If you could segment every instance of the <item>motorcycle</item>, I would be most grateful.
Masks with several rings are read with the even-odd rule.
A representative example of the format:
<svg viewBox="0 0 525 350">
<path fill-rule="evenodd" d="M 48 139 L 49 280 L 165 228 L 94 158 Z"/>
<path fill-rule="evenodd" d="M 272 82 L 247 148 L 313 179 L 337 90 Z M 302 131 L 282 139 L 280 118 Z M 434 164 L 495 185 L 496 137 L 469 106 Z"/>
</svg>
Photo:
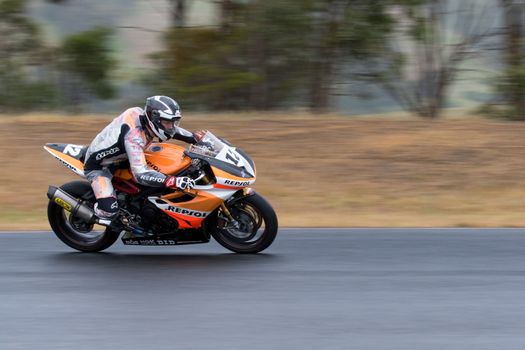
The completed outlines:
<svg viewBox="0 0 525 350">
<path fill-rule="evenodd" d="M 116 242 L 122 233 L 121 241 L 126 245 L 167 246 L 185 244 L 208 243 L 212 237 L 225 248 L 237 253 L 258 253 L 270 246 L 276 237 L 278 229 L 277 216 L 271 205 L 250 187 L 255 182 L 256 171 L 254 162 L 245 152 L 207 130 L 199 142 L 186 148 L 170 143 L 152 143 L 145 150 L 146 163 L 153 169 L 168 175 L 187 176 L 195 180 L 196 186 L 190 190 L 144 187 L 135 182 L 129 166 L 114 170 L 112 181 L 116 193 L 119 209 L 118 217 L 108 224 L 97 218 L 93 209 L 96 199 L 89 181 L 71 181 L 59 187 L 48 186 L 48 219 L 51 227 L 58 238 L 70 247 L 83 252 L 97 252 L 106 249 Z M 48 143 L 43 148 L 78 176 L 84 177 L 84 162 L 87 146 Z"/>
</svg>

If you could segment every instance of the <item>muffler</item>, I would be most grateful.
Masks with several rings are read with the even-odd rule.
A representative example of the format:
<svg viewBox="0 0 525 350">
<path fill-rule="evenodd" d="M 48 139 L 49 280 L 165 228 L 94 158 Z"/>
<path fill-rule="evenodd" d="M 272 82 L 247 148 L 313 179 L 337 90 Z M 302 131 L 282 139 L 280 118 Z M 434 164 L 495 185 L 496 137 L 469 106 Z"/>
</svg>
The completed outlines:
<svg viewBox="0 0 525 350">
<path fill-rule="evenodd" d="M 47 194 L 47 197 L 52 201 L 71 213 L 75 216 L 89 223 L 95 223 L 97 218 L 92 209 L 81 201 L 78 200 L 67 193 L 61 189 L 54 186 L 49 186 Z"/>
</svg>

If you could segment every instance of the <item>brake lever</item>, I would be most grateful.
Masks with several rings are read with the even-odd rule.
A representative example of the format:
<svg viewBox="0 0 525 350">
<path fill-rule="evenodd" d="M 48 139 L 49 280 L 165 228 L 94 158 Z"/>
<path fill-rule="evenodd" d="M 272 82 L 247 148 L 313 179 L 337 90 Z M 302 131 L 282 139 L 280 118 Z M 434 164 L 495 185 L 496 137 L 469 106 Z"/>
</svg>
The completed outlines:
<svg viewBox="0 0 525 350">
<path fill-rule="evenodd" d="M 206 175 L 203 171 L 200 176 L 194 179 L 192 179 L 196 182 L 202 179 Z"/>
</svg>

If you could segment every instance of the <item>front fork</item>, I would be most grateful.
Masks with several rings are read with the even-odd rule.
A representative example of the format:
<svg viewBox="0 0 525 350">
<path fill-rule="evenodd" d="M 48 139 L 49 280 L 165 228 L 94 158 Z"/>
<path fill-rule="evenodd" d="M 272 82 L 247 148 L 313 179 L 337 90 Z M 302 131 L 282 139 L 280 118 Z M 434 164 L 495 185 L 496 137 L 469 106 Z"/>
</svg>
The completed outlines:
<svg viewBox="0 0 525 350">
<path fill-rule="evenodd" d="M 234 219 L 231 214 L 231 213 L 224 203 L 225 202 L 221 203 L 221 209 L 222 211 L 228 219 L 233 220 L 234 220 Z"/>
<path fill-rule="evenodd" d="M 226 226 L 230 226 L 236 229 L 239 229 L 240 225 L 238 221 L 232 215 L 226 204 L 231 205 L 247 197 L 251 196 L 255 194 L 255 190 L 251 188 L 244 188 L 244 189 L 235 193 L 233 197 L 231 197 L 228 201 L 221 203 L 221 210 L 225 217 L 223 217 L 227 222 Z"/>
</svg>

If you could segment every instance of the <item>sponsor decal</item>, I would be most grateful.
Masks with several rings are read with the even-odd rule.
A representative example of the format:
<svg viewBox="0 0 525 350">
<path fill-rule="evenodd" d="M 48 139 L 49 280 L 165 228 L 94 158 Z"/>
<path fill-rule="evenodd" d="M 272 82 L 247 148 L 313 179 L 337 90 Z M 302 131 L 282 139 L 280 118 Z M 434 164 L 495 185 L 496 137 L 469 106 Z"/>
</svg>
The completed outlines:
<svg viewBox="0 0 525 350">
<path fill-rule="evenodd" d="M 159 245 L 172 245 L 176 244 L 176 241 L 172 240 L 156 240 L 156 243 Z"/>
<path fill-rule="evenodd" d="M 60 198 L 55 198 L 54 201 L 60 206 L 68 211 L 72 212 L 72 206 Z"/>
<path fill-rule="evenodd" d="M 150 181 L 152 182 L 163 183 L 165 179 L 161 177 L 159 177 L 148 175 L 142 175 L 138 177 L 143 181 Z"/>
<path fill-rule="evenodd" d="M 159 172 L 161 171 L 160 168 L 148 160 L 146 160 L 148 166 L 154 170 Z"/>
<path fill-rule="evenodd" d="M 81 176 L 84 176 L 83 172 L 78 169 L 65 161 L 57 156 L 53 155 L 57 160 L 58 160 L 64 165 L 71 170 L 77 174 Z"/>
<path fill-rule="evenodd" d="M 140 245 L 138 241 L 134 241 L 131 239 L 124 239 L 122 240 L 125 245 Z"/>
<path fill-rule="evenodd" d="M 165 184 L 166 187 L 173 187 L 175 185 L 176 179 L 176 178 L 172 176 L 173 177 L 169 177 Z"/>
<path fill-rule="evenodd" d="M 224 184 L 227 185 L 238 187 L 245 187 L 250 185 L 250 181 L 240 181 L 226 180 L 225 179 Z"/>
<path fill-rule="evenodd" d="M 95 157 L 97 161 L 102 159 L 110 155 L 112 155 L 120 151 L 120 149 L 119 147 L 115 147 L 98 153 L 97 153 L 96 157 Z"/>
<path fill-rule="evenodd" d="M 75 172 L 79 171 L 77 169 L 77 168 L 68 163 L 63 160 L 59 158 L 56 158 L 59 160 L 67 167 L 71 170 Z"/>
<path fill-rule="evenodd" d="M 140 239 L 134 240 L 130 238 L 131 239 L 127 239 L 123 240 L 124 244 L 129 245 L 144 245 L 149 246 L 168 245 L 177 245 L 177 241 L 169 239 Z"/>
<path fill-rule="evenodd" d="M 210 212 L 193 210 L 175 206 L 167 203 L 161 199 L 157 197 L 148 197 L 148 200 L 162 210 L 187 216 L 190 216 L 198 218 L 204 218 L 211 213 Z M 180 218 L 178 219 L 185 220 Z M 189 222 L 186 223 L 190 224 Z"/>
<path fill-rule="evenodd" d="M 207 214 L 208 213 L 204 212 L 195 211 L 183 208 L 173 206 L 169 205 L 165 210 L 166 210 L 180 214 L 184 215 L 191 216 L 199 218 L 204 218 Z"/>
</svg>

